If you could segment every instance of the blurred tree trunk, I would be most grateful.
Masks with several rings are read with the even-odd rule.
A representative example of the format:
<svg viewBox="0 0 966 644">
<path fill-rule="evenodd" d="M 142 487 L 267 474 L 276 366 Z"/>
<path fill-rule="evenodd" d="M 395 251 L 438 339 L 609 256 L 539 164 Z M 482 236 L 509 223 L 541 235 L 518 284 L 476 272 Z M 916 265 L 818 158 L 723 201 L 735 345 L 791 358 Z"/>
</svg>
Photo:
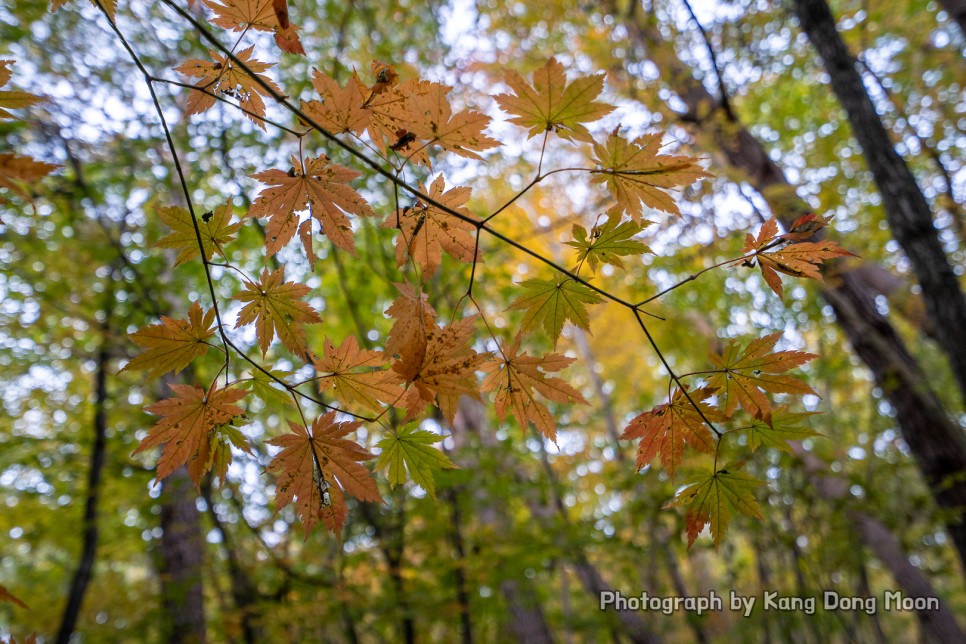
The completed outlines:
<svg viewBox="0 0 966 644">
<path fill-rule="evenodd" d="M 206 631 L 203 586 L 203 564 L 205 545 L 200 523 L 200 515 L 195 504 L 196 494 L 186 469 L 183 465 L 162 481 L 161 508 L 160 575 L 163 607 L 168 627 L 167 642 L 181 644 L 201 644 L 206 641 Z"/>
<path fill-rule="evenodd" d="M 946 12 L 950 13 L 950 18 L 957 23 L 963 36 L 966 37 L 966 0 L 940 0 L 940 3 Z"/>
<path fill-rule="evenodd" d="M 961 430 L 951 421 L 898 332 L 875 306 L 878 267 L 864 266 L 857 270 L 844 268 L 829 276 L 822 295 L 834 308 L 837 322 L 851 342 L 855 351 L 872 372 L 876 382 L 893 408 L 903 436 L 910 448 L 938 505 L 949 512 L 946 524 L 962 563 L 966 563 L 966 527 L 962 520 L 962 508 L 966 506 L 966 478 L 956 475 L 966 470 L 966 441 Z M 633 45 L 658 67 L 663 81 L 684 101 L 688 111 L 682 118 L 693 125 L 698 142 L 715 155 L 716 161 L 749 182 L 764 198 L 773 212 L 787 228 L 796 217 L 810 210 L 759 141 L 720 100 L 712 96 L 688 66 L 677 57 L 672 43 L 664 39 L 657 27 L 655 17 L 644 13 L 638 3 L 632 2 L 626 12 L 621 12 L 613 0 L 604 6 L 624 26 Z"/>
<path fill-rule="evenodd" d="M 927 201 L 910 169 L 896 150 L 866 90 L 855 59 L 838 33 L 835 20 L 825 0 L 794 0 L 793 8 L 803 30 L 818 53 L 831 80 L 832 89 L 846 112 L 854 135 L 860 145 L 882 198 L 887 218 L 894 237 L 903 249 L 914 268 L 930 320 L 935 328 L 938 342 L 949 360 L 963 400 L 966 401 L 966 343 L 962 342 L 961 333 L 966 327 L 966 302 L 957 277 L 946 256 Z"/>
</svg>

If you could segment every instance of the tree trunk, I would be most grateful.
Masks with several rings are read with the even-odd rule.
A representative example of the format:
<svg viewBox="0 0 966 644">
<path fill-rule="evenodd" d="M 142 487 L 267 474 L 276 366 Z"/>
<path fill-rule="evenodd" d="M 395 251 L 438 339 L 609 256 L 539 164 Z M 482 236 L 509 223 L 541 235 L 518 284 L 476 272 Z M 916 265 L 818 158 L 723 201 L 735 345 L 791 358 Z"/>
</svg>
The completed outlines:
<svg viewBox="0 0 966 644">
<path fill-rule="evenodd" d="M 961 333 L 966 327 L 966 301 L 956 276 L 947 258 L 933 222 L 931 210 L 911 171 L 896 150 L 866 90 L 853 57 L 837 30 L 835 20 L 825 0 L 794 0 L 793 7 L 802 28 L 819 54 L 830 77 L 832 88 L 846 112 L 854 134 L 862 149 L 883 200 L 886 215 L 893 234 L 914 267 L 928 314 L 936 330 L 937 339 L 952 367 L 962 398 L 966 402 L 966 343 L 962 342 Z"/>
<path fill-rule="evenodd" d="M 898 539 L 886 525 L 870 515 L 854 509 L 846 509 L 845 514 L 860 535 L 864 544 L 892 574 L 898 587 L 906 597 L 939 598 L 938 594 L 921 570 L 910 563 Z M 966 634 L 961 629 L 947 603 L 940 599 L 938 610 L 925 610 L 916 612 L 922 628 L 933 641 L 952 644 L 966 642 Z M 829 501 L 836 501 L 847 498 L 848 483 L 844 479 L 823 475 L 827 469 L 814 454 L 804 450 L 799 443 L 794 448 L 803 461 L 813 487 L 820 496 Z"/>
<path fill-rule="evenodd" d="M 856 352 L 869 368 L 896 413 L 899 426 L 939 506 L 953 511 L 946 524 L 962 563 L 966 563 L 966 531 L 961 520 L 963 503 L 966 499 L 966 483 L 959 474 L 966 471 L 966 448 L 962 431 L 951 422 L 935 395 L 928 389 L 921 371 L 896 330 L 874 305 L 875 292 L 866 277 L 880 268 L 866 265 L 862 270 L 845 269 L 830 277 L 821 294 L 835 309 L 837 322 L 852 342 Z M 762 196 L 785 226 L 810 208 L 797 195 L 782 171 L 769 157 L 762 144 L 731 114 L 727 113 L 675 53 L 672 44 L 664 40 L 650 16 L 643 14 L 633 1 L 627 14 L 620 14 L 612 1 L 608 7 L 626 29 L 631 40 L 658 68 L 664 81 L 688 105 L 686 119 L 694 124 L 699 141 L 708 149 L 719 153 L 718 160 L 731 170 L 740 173 Z M 894 372 L 906 376 L 899 387 L 894 385 Z"/>
<path fill-rule="evenodd" d="M 102 336 L 101 345 L 97 356 L 94 388 L 95 392 L 93 425 L 94 439 L 91 451 L 86 502 L 83 520 L 83 543 L 81 557 L 73 578 L 58 633 L 55 641 L 59 644 L 66 644 L 75 629 L 87 588 L 92 578 L 98 541 L 98 508 L 101 477 L 105 461 L 107 424 L 106 405 L 108 399 L 107 382 L 109 356 L 111 308 L 113 304 L 113 289 L 108 288 L 108 302 L 104 320 L 101 326 Z"/>
<path fill-rule="evenodd" d="M 951 19 L 958 24 L 962 36 L 966 38 L 966 0 L 939 0 L 943 8 L 949 14 Z"/>
<path fill-rule="evenodd" d="M 186 469 L 183 465 L 162 481 L 161 504 L 161 522 L 162 534 L 160 548 L 161 563 L 160 568 L 163 607 L 168 623 L 167 641 L 176 644 L 203 644 L 206 640 L 206 631 L 203 590 L 203 562 L 205 545 L 200 524 L 200 516 L 195 504 L 196 493 Z"/>
<path fill-rule="evenodd" d="M 500 591 L 511 615 L 510 627 L 517 640 L 529 644 L 549 644 L 554 641 L 542 610 L 529 580 L 525 579 L 504 579 L 500 584 Z M 454 424 L 453 437 L 457 452 L 472 453 L 472 449 L 461 449 L 467 445 L 470 434 L 475 435 L 481 443 L 486 444 L 491 432 L 482 430 L 485 419 L 485 412 L 479 403 L 463 396 L 459 402 L 458 412 Z M 509 529 L 509 518 L 499 511 L 486 492 L 484 486 L 475 488 L 475 505 L 479 521 L 490 528 L 494 534 L 506 534 Z M 471 469 L 478 464 L 466 462 L 463 466 Z M 493 453 L 498 451 L 491 445 Z"/>
</svg>

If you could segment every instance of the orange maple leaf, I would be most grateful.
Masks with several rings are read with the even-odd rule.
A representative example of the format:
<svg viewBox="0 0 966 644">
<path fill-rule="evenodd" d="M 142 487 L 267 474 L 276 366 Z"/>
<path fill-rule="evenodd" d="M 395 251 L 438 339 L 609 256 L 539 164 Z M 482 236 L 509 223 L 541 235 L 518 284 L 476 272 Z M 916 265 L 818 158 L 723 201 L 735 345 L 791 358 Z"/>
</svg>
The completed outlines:
<svg viewBox="0 0 966 644">
<path fill-rule="evenodd" d="M 770 420 L 772 406 L 765 393 L 811 394 L 818 395 L 811 387 L 797 378 L 783 374 L 814 359 L 816 355 L 799 351 L 781 351 L 772 353 L 774 346 L 782 336 L 782 332 L 776 332 L 753 341 L 742 351 L 736 340 L 730 341 L 721 354 L 710 353 L 709 358 L 719 371 L 709 380 L 709 387 L 716 388 L 725 399 L 725 413 L 729 418 L 739 405 L 751 415 L 766 422 Z"/>
<path fill-rule="evenodd" d="M 187 464 L 188 472 L 197 487 L 203 475 L 212 466 L 211 447 L 221 441 L 217 430 L 218 426 L 225 425 L 244 415 L 244 409 L 234 404 L 248 393 L 244 390 L 231 388 L 218 389 L 215 382 L 207 391 L 200 386 L 173 384 L 169 385 L 175 396 L 147 406 L 144 410 L 162 416 L 135 450 L 132 456 L 164 442 L 165 446 L 157 466 L 157 480 L 163 479 L 181 465 Z M 248 450 L 247 441 L 242 449 Z"/>
<path fill-rule="evenodd" d="M 213 335 L 215 330 L 212 326 L 215 319 L 215 311 L 211 308 L 206 314 L 198 303 L 194 302 L 189 309 L 189 315 L 187 320 L 162 316 L 160 324 L 146 325 L 129 336 L 133 342 L 148 349 L 127 363 L 121 372 L 138 369 L 148 369 L 147 379 L 153 379 L 171 371 L 178 372 L 189 364 L 193 359 L 206 353 L 209 347 L 207 339 Z"/>
<path fill-rule="evenodd" d="M 483 370 L 490 372 L 482 384 L 482 392 L 496 391 L 496 412 L 502 422 L 505 418 L 508 408 L 512 410 L 517 421 L 524 430 L 531 421 L 540 433 L 554 441 L 556 437 L 556 421 L 545 405 L 536 398 L 537 393 L 550 400 L 560 403 L 588 403 L 581 394 L 562 379 L 547 376 L 546 372 L 560 371 L 577 360 L 552 353 L 538 358 L 519 352 L 522 335 L 518 334 L 511 346 L 503 348 L 501 357 L 484 365 Z"/>
<path fill-rule="evenodd" d="M 266 230 L 266 249 L 270 255 L 275 254 L 294 236 L 299 222 L 297 212 L 309 208 L 312 217 L 319 221 L 323 232 L 337 246 L 353 253 L 355 249 L 351 225 L 346 213 L 364 216 L 376 216 L 369 205 L 347 182 L 359 176 L 359 172 L 331 163 L 327 155 L 306 159 L 303 165 L 296 157 L 292 156 L 292 168 L 287 172 L 273 168 L 250 176 L 273 187 L 265 188 L 254 201 L 248 214 L 253 217 L 270 217 Z M 302 236 L 307 254 L 312 256 L 311 237 Z M 310 219 L 301 223 L 300 233 L 311 229 Z"/>
<path fill-rule="evenodd" d="M 434 327 L 437 313 L 429 303 L 427 294 L 423 293 L 408 283 L 395 283 L 400 295 L 387 310 L 385 313 L 396 320 L 389 332 L 386 343 L 386 353 L 391 356 L 395 355 L 399 356 L 399 363 L 417 368 L 421 365 L 425 355 L 428 331 Z M 402 371 L 402 375 L 406 377 L 413 376 L 416 372 Z"/>
<path fill-rule="evenodd" d="M 792 239 L 798 237 L 794 232 L 779 236 L 777 220 L 773 218 L 765 222 L 756 237 L 746 232 L 746 241 L 743 252 L 753 254 L 752 258 L 737 260 L 731 265 L 740 264 L 750 266 L 757 260 L 765 282 L 779 297 L 783 297 L 783 287 L 778 273 L 782 273 L 790 276 L 823 281 L 820 268 L 824 260 L 838 257 L 855 256 L 834 242 L 826 240 L 815 242 L 803 242 L 783 245 L 784 239 Z"/>
<path fill-rule="evenodd" d="M 459 397 L 464 395 L 479 399 L 480 394 L 475 372 L 489 358 L 488 354 L 480 354 L 467 345 L 472 337 L 476 315 L 442 327 L 433 325 L 425 330 L 425 349 L 420 361 L 409 362 L 405 357 L 393 364 L 393 370 L 410 386 L 402 400 L 407 412 L 407 420 L 413 419 L 429 404 L 435 403 L 451 423 L 454 418 Z"/>
<path fill-rule="evenodd" d="M 534 72 L 532 87 L 516 71 L 506 71 L 505 81 L 516 94 L 501 94 L 494 97 L 502 109 L 514 116 L 509 122 L 529 128 L 529 139 L 547 131 L 553 131 L 566 140 L 575 139 L 590 143 L 594 140 L 583 124 L 595 121 L 610 113 L 615 107 L 595 100 L 603 89 L 604 74 L 578 77 L 568 84 L 563 65 L 552 57 L 544 66 Z"/>
<path fill-rule="evenodd" d="M 360 427 L 361 422 L 335 422 L 336 412 L 330 412 L 313 421 L 311 432 L 302 425 L 289 421 L 292 432 L 267 441 L 269 444 L 283 448 L 268 465 L 268 472 L 279 472 L 276 497 L 278 510 L 282 509 L 292 501 L 297 500 L 296 510 L 303 524 L 306 538 L 320 519 L 331 532 L 338 534 L 344 526 L 348 511 L 345 501 L 344 492 L 362 501 L 381 503 L 382 499 L 371 473 L 358 462 L 371 459 L 373 455 L 354 442 L 343 437 Z"/>
<path fill-rule="evenodd" d="M 446 95 L 453 88 L 438 83 L 431 83 L 409 97 L 406 111 L 399 116 L 403 127 L 428 144 L 435 143 L 447 150 L 464 157 L 480 160 L 483 158 L 477 152 L 500 146 L 499 142 L 482 133 L 492 119 L 484 114 L 471 110 L 464 110 L 454 115 Z"/>
<path fill-rule="evenodd" d="M 343 89 L 338 82 L 319 70 L 313 70 L 312 84 L 323 101 L 303 101 L 302 111 L 313 120 L 315 124 L 334 134 L 349 132 L 360 134 L 366 129 L 370 115 L 363 107 L 363 97 L 357 83 L 350 81 Z"/>
<path fill-rule="evenodd" d="M 398 228 L 400 232 L 395 241 L 397 266 L 405 265 L 407 253 L 423 268 L 425 277 L 432 276 L 440 266 L 443 251 L 464 262 L 473 262 L 476 250 L 476 226 L 434 206 L 418 202 L 414 207 L 404 209 L 389 215 L 383 224 L 383 228 Z M 464 205 L 468 201 L 471 189 L 467 187 L 456 187 L 444 192 L 445 184 L 444 177 L 440 174 L 431 185 L 427 196 L 469 218 L 476 219 Z M 425 187 L 420 185 L 420 191 L 426 193 Z"/>
<path fill-rule="evenodd" d="M 300 299 L 310 291 L 309 287 L 295 282 L 284 282 L 284 266 L 273 272 L 264 269 L 257 284 L 245 279 L 245 290 L 232 298 L 246 303 L 239 314 L 235 328 L 256 322 L 256 335 L 263 357 L 277 333 L 284 346 L 300 356 L 307 351 L 304 324 L 319 323 L 321 319 L 315 309 Z"/>
<path fill-rule="evenodd" d="M 337 349 L 329 338 L 325 338 L 324 357 L 314 356 L 313 361 L 317 370 L 321 375 L 318 380 L 320 392 L 334 388 L 337 399 L 347 407 L 359 403 L 374 411 L 380 408 L 380 402 L 393 403 L 403 395 L 403 390 L 395 381 L 394 374 L 383 368 L 387 362 L 387 356 L 381 351 L 361 349 L 354 337 L 348 336 Z M 370 367 L 364 372 L 357 369 Z M 372 367 L 381 367 L 374 371 Z"/>
<path fill-rule="evenodd" d="M 637 221 L 641 221 L 644 206 L 680 215 L 679 209 L 667 190 L 679 186 L 686 186 L 699 179 L 710 176 L 696 162 L 697 158 L 686 156 L 660 155 L 662 134 L 643 135 L 630 142 L 619 135 L 618 130 L 613 130 L 604 144 L 594 143 L 594 150 L 600 169 L 593 174 L 592 182 L 605 184 L 613 197 L 617 199 L 619 208 L 626 211 Z"/>
<path fill-rule="evenodd" d="M 30 200 L 30 195 L 21 183 L 31 185 L 45 176 L 60 166 L 36 160 L 31 157 L 8 153 L 0 153 L 0 188 L 5 188 L 26 199 Z"/>
<path fill-rule="evenodd" d="M 22 109 L 46 100 L 45 98 L 23 91 L 15 90 L 0 90 L 0 121 L 14 119 L 14 115 L 7 111 L 11 109 Z M 0 88 L 4 87 L 8 83 L 12 76 L 12 71 L 11 67 L 16 62 L 12 60 L 0 60 Z"/>
<path fill-rule="evenodd" d="M 174 69 L 181 74 L 200 79 L 194 87 L 209 92 L 191 91 L 187 103 L 187 115 L 205 112 L 215 105 L 214 93 L 236 98 L 248 118 L 264 130 L 265 125 L 261 117 L 265 116 L 266 107 L 261 95 L 268 95 L 262 86 L 255 82 L 256 77 L 263 81 L 277 93 L 281 94 L 281 89 L 268 77 L 261 73 L 275 65 L 251 59 L 254 45 L 236 54 L 237 58 L 246 65 L 247 69 L 235 65 L 234 61 L 213 51 L 209 52 L 214 61 L 195 59 L 189 60 Z"/>
<path fill-rule="evenodd" d="M 715 393 L 713 389 L 703 388 L 689 392 L 690 401 L 680 388 L 676 388 L 669 403 L 662 404 L 633 418 L 623 431 L 621 439 L 640 438 L 637 457 L 637 469 L 643 468 L 659 455 L 664 467 L 672 478 L 682 458 L 685 444 L 707 453 L 714 452 L 714 439 L 704 420 L 714 422 L 726 419 L 715 407 L 704 401 Z"/>
<path fill-rule="evenodd" d="M 254 30 L 274 33 L 275 43 L 285 52 L 304 55 L 304 50 L 297 34 L 298 27 L 290 23 L 286 0 L 204 0 L 204 4 L 216 14 L 209 21 L 216 25 L 234 31 Z"/>
</svg>

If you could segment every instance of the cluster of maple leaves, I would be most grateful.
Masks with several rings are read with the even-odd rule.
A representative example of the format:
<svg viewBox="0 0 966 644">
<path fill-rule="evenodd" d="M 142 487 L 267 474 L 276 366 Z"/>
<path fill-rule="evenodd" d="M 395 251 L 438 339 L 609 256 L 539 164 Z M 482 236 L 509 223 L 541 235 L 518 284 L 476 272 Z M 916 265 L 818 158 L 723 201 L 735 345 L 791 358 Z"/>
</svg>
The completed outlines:
<svg viewBox="0 0 966 644">
<path fill-rule="evenodd" d="M 267 467 L 277 475 L 277 508 L 293 502 L 307 535 L 319 521 L 338 534 L 347 517 L 346 493 L 364 502 L 382 500 L 372 472 L 362 464 L 374 455 L 347 436 L 369 421 L 386 425 L 376 469 L 387 469 L 390 486 L 410 479 L 434 495 L 434 471 L 455 466 L 434 444 L 443 438 L 417 425 L 428 405 L 435 405 L 452 424 L 460 397 L 492 395 L 499 420 L 512 415 L 523 429 L 532 424 L 546 439 L 556 439 L 556 421 L 546 403 L 587 403 L 579 391 L 554 374 L 575 362 L 557 352 L 533 357 L 522 348 L 528 334 L 544 333 L 555 347 L 567 321 L 589 331 L 591 306 L 604 302 L 606 294 L 579 274 L 585 265 L 593 274 L 602 263 L 624 269 L 624 259 L 650 251 L 637 237 L 648 224 L 645 209 L 680 214 L 670 191 L 708 176 L 694 157 L 662 154 L 661 133 L 626 139 L 619 127 L 598 141 L 586 127 L 615 109 L 600 100 L 604 74 L 567 78 L 564 66 L 553 57 L 528 80 L 510 70 L 503 79 L 511 91 L 493 97 L 512 123 L 528 130 L 528 138 L 553 136 L 587 146 L 594 165 L 584 171 L 612 197 L 613 204 L 591 229 L 573 226 L 574 270 L 523 281 L 508 311 L 522 311 L 518 335 L 508 340 L 490 335 L 495 351 L 477 351 L 478 314 L 444 323 L 433 307 L 422 281 L 439 271 L 444 253 L 466 264 L 480 262 L 479 237 L 492 229 L 469 208 L 470 187 L 447 187 L 443 173 L 413 189 L 400 179 L 407 168 L 423 168 L 430 177 L 433 160 L 446 153 L 473 159 L 501 144 L 484 133 L 491 118 L 476 109 L 453 111 L 447 85 L 420 79 L 401 80 L 392 65 L 373 62 L 370 83 L 354 73 L 344 85 L 316 69 L 311 81 L 319 97 L 294 107 L 301 125 L 345 146 L 355 142 L 388 167 L 398 186 L 416 195 L 413 204 L 383 215 L 382 227 L 396 230 L 395 249 L 398 266 L 411 266 L 416 279 L 397 283 L 398 296 L 384 313 L 394 321 L 382 351 L 360 347 L 355 338 L 323 339 L 321 356 L 313 352 L 305 327 L 323 320 L 306 300 L 310 287 L 286 279 L 284 266 L 242 279 L 235 329 L 252 325 L 263 359 L 275 341 L 314 368 L 314 386 L 339 404 L 313 421 L 289 422 L 290 432 L 266 442 L 282 449 Z M 710 369 L 678 377 L 672 373 L 668 401 L 631 419 L 622 438 L 639 440 L 637 467 L 658 459 L 673 477 L 687 447 L 715 455 L 727 433 L 747 432 L 751 449 L 764 445 L 787 449 L 787 442 L 812 434 L 802 423 L 808 415 L 773 406 L 768 394 L 802 395 L 816 392 L 788 372 L 815 357 L 800 351 L 774 351 L 781 334 L 771 334 L 743 346 L 734 340 L 719 354 L 710 354 Z M 130 335 L 143 350 L 123 370 L 144 370 L 150 379 L 182 370 L 213 348 L 224 355 L 224 368 L 208 385 L 171 384 L 174 396 L 145 407 L 160 418 L 134 453 L 164 445 L 157 468 L 159 480 L 184 464 L 197 484 L 208 471 L 223 479 L 235 449 L 250 452 L 249 440 L 237 428 L 247 421 L 241 402 L 247 395 L 276 396 L 272 383 L 282 384 L 298 406 L 298 389 L 271 370 L 252 361 L 251 376 L 231 382 L 226 371 L 231 348 L 216 302 L 207 310 L 195 301 L 184 320 L 166 317 Z M 266 169 L 251 176 L 265 186 L 236 222 L 232 200 L 199 218 L 183 207 L 161 207 L 157 216 L 173 231 L 156 244 L 177 251 L 177 265 L 200 257 L 206 269 L 216 254 L 228 263 L 226 248 L 247 218 L 265 219 L 265 256 L 275 255 L 297 236 L 313 269 L 320 235 L 345 251 L 355 252 L 353 219 L 381 217 L 351 184 L 362 173 L 336 164 L 327 155 L 300 156 L 285 169 Z M 188 60 L 175 71 L 197 80 L 186 96 L 186 114 L 201 114 L 220 101 L 231 102 L 259 127 L 266 128 L 266 102 L 287 102 L 278 85 L 264 73 L 273 65 L 253 58 L 254 46 L 245 49 L 212 51 L 210 59 Z M 747 239 L 743 256 L 725 264 L 759 266 L 767 285 L 782 296 L 780 274 L 819 280 L 822 261 L 848 254 L 830 241 L 805 241 L 828 222 L 810 214 L 781 236 L 774 218 Z M 686 504 L 689 544 L 708 523 L 718 544 L 733 513 L 760 516 L 753 492 L 759 482 L 732 463 L 720 467 L 716 465 L 681 491 L 671 505 Z M 284 0 L 203 0 L 213 25 L 237 32 L 266 31 L 287 53 L 304 54 Z M 0 107 L 23 107 L 26 99 L 0 92 Z M 404 411 L 403 424 L 389 426 L 383 420 L 391 407 Z M 747 425 L 723 430 L 740 409 L 751 419 Z M 2 62 L 0 82 L 10 79 L 6 62 Z M 104 5 L 113 21 L 114 4 Z"/>
</svg>

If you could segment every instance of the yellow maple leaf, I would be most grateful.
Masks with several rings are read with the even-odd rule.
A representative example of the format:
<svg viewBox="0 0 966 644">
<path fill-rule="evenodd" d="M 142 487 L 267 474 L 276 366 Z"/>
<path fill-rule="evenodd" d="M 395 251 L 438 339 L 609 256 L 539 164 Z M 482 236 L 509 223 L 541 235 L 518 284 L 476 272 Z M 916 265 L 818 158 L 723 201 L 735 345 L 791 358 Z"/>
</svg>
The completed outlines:
<svg viewBox="0 0 966 644">
<path fill-rule="evenodd" d="M 191 214 L 187 209 L 174 206 L 158 208 L 158 213 L 162 222 L 174 231 L 155 242 L 155 247 L 180 249 L 174 265 L 179 265 L 199 255 L 198 239 Z M 233 208 L 232 198 L 229 198 L 226 204 L 202 215 L 201 220 L 198 224 L 205 259 L 210 260 L 216 252 L 227 260 L 223 246 L 234 239 L 234 234 L 241 226 L 241 222 L 231 223 Z"/>
</svg>

